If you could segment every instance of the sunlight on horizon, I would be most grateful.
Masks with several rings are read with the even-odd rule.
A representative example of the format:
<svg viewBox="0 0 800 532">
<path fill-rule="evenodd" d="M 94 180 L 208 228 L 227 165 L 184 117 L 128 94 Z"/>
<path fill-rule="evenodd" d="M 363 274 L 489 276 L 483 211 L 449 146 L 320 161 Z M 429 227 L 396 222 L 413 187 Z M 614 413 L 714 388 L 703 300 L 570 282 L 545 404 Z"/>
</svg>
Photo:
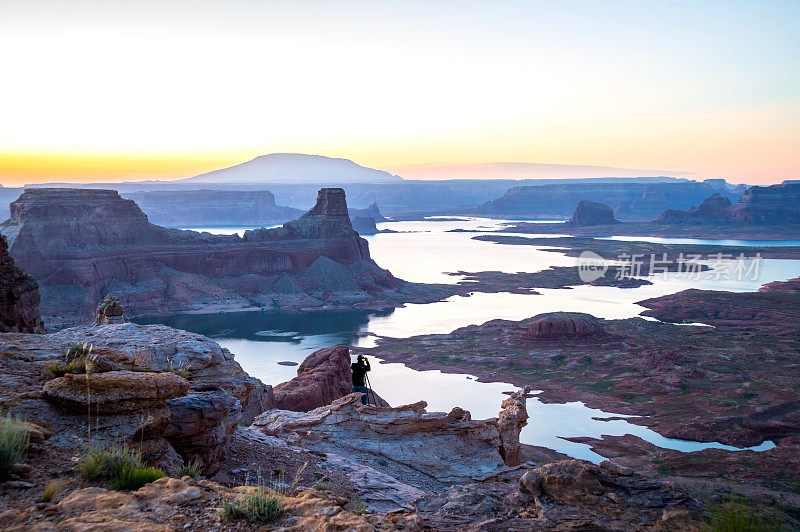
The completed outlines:
<svg viewBox="0 0 800 532">
<path fill-rule="evenodd" d="M 0 4 L 0 44 L 7 52 L 1 62 L 8 81 L 0 87 L 4 128 L 0 128 L 0 181 L 6 185 L 56 181 L 109 181 L 187 177 L 276 152 L 311 153 L 343 158 L 411 178 L 430 178 L 430 166 L 447 178 L 458 175 L 462 166 L 501 161 L 603 166 L 684 172 L 697 177 L 727 177 L 729 181 L 767 184 L 800 177 L 800 68 L 800 3 L 778 1 L 754 4 L 643 2 L 596 3 L 592 2 L 371 2 L 206 2 L 36 1 Z"/>
</svg>

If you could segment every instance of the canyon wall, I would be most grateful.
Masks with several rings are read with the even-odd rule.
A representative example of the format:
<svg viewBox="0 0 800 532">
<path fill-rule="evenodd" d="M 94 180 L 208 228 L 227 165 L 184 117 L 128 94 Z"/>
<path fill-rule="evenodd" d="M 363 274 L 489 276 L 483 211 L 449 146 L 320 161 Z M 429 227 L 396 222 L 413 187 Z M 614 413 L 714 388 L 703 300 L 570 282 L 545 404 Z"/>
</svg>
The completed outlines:
<svg viewBox="0 0 800 532">
<path fill-rule="evenodd" d="M 39 311 L 40 295 L 36 281 L 29 275 L 18 268 L 8 252 L 7 242 L 5 236 L 0 236 L 0 332 L 14 332 L 37 333 L 44 332 L 44 327 Z"/>
<path fill-rule="evenodd" d="M 609 205 L 620 220 L 651 220 L 667 209 L 685 209 L 698 204 L 704 199 L 716 193 L 734 200 L 738 198 L 740 193 L 723 186 L 716 182 L 702 183 L 688 181 L 675 183 L 643 183 L 637 182 L 615 183 L 581 183 L 515 187 L 510 189 L 501 197 L 488 202 L 475 209 L 476 214 L 499 216 L 523 216 L 566 217 L 570 215 L 576 204 L 584 199 Z"/>
<path fill-rule="evenodd" d="M 175 227 L 193 227 L 235 225 L 254 225 L 283 223 L 302 214 L 302 210 L 276 205 L 274 195 L 266 190 L 255 191 L 241 190 L 204 190 L 166 191 L 148 191 L 123 194 L 123 197 L 134 200 L 145 213 L 151 222 L 161 225 Z"/>
<path fill-rule="evenodd" d="M 727 224 L 742 225 L 781 226 L 800 225 L 800 184 L 786 184 L 750 187 L 734 205 L 725 197 L 715 194 L 707 198 L 697 206 L 682 210 L 667 210 L 657 219 L 655 223 L 666 224 L 711 225 Z"/>
<path fill-rule="evenodd" d="M 134 201 L 121 198 L 116 191 L 83 189 L 28 189 L 10 206 L 11 217 L 0 226 L 0 232 L 8 238 L 11 256 L 40 283 L 44 322 L 57 326 L 90 322 L 95 304 L 111 291 L 119 296 L 129 316 L 184 311 L 207 312 L 260 309 L 351 308 L 387 308 L 430 295 L 380 269 L 370 258 L 367 242 L 352 229 L 343 189 L 320 189 L 316 205 L 307 214 L 279 228 L 248 231 L 243 237 L 176 230 L 153 225 Z"/>
</svg>

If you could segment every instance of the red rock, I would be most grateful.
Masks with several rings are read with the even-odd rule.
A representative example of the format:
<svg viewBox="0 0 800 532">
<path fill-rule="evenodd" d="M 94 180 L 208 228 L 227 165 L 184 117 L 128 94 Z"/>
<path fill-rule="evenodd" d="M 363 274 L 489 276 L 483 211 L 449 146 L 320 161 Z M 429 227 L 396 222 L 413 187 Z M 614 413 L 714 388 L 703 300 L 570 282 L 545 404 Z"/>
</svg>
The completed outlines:
<svg viewBox="0 0 800 532">
<path fill-rule="evenodd" d="M 39 312 L 40 294 L 35 279 L 17 267 L 8 252 L 7 239 L 0 235 L 0 332 L 11 332 L 44 333 L 44 326 Z"/>
<path fill-rule="evenodd" d="M 538 315 L 531 324 L 525 336 L 529 339 L 538 340 L 553 340 L 586 339 L 604 335 L 605 331 L 602 325 L 591 315 L 579 313 L 567 313 L 558 312 Z"/>
<path fill-rule="evenodd" d="M 608 206 L 604 204 L 587 200 L 581 200 L 578 205 L 571 219 L 565 225 L 581 227 L 599 225 L 606 225 L 620 223 L 615 217 L 612 209 Z"/>
<path fill-rule="evenodd" d="M 352 393 L 352 376 L 350 366 L 351 362 L 348 346 L 341 345 L 333 347 L 321 349 L 308 356 L 298 368 L 296 377 L 288 382 L 282 383 L 274 387 L 274 408 L 299 412 L 306 412 L 322 406 L 329 405 L 334 401 Z M 378 402 L 378 406 L 389 406 L 386 402 L 376 395 L 373 401 L 373 394 L 369 393 L 370 402 Z"/>
<path fill-rule="evenodd" d="M 368 244 L 352 229 L 343 189 L 320 189 L 317 205 L 302 217 L 279 228 L 248 231 L 243 237 L 175 230 L 153 225 L 133 201 L 124 199 L 114 190 L 68 189 L 28 189 L 11 206 L 11 218 L 0 226 L 0 231 L 9 237 L 10 252 L 20 266 L 43 284 L 42 314 L 55 326 L 85 323 L 93 318 L 94 305 L 110 291 L 116 293 L 129 316 L 187 310 L 250 310 L 256 305 L 285 308 L 359 304 L 385 307 L 420 298 L 417 290 L 377 266 L 370 258 Z M 24 302 L 27 309 L 33 305 L 33 291 Z"/>
</svg>

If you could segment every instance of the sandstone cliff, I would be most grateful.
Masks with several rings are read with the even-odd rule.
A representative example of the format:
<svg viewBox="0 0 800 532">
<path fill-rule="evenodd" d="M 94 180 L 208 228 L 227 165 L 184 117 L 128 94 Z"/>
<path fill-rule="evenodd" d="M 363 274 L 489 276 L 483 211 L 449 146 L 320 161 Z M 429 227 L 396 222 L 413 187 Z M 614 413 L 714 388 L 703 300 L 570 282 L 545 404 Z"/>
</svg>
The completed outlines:
<svg viewBox="0 0 800 532">
<path fill-rule="evenodd" d="M 239 190 L 182 190 L 180 191 L 148 191 L 123 194 L 124 197 L 135 201 L 153 223 L 174 227 L 187 227 L 253 225 L 282 223 L 303 214 L 301 210 L 290 207 L 276 205 L 275 198 L 271 191 L 261 190 L 257 191 Z"/>
<path fill-rule="evenodd" d="M 32 277 L 18 268 L 9 254 L 5 236 L 0 236 L 0 332 L 16 332 L 39 333 L 44 332 L 44 328 L 39 311 L 40 296 L 37 283 Z"/>
<path fill-rule="evenodd" d="M 735 204 L 731 204 L 728 198 L 715 194 L 707 198 L 698 206 L 683 210 L 667 210 L 654 222 L 660 224 L 709 225 L 720 225 L 724 224 L 735 225 L 786 226 L 800 225 L 800 184 L 782 184 L 764 187 L 754 186 L 747 190 Z"/>
<path fill-rule="evenodd" d="M 580 183 L 512 187 L 503 196 L 483 204 L 474 211 L 477 214 L 500 216 L 535 216 L 552 217 L 569 216 L 574 206 L 580 201 L 586 199 L 611 206 L 619 220 L 651 220 L 666 209 L 685 209 L 698 204 L 705 198 L 716 193 L 735 199 L 740 195 L 721 187 L 716 183 L 679 182 L 675 183 L 649 183 L 633 182 L 611 183 Z"/>
<path fill-rule="evenodd" d="M 55 327 L 90 322 L 95 303 L 111 292 L 118 295 L 129 316 L 181 311 L 323 308 L 386 308 L 412 301 L 431 301 L 444 296 L 398 279 L 371 260 L 367 243 L 352 227 L 342 189 L 320 189 L 316 206 L 300 218 L 276 229 L 249 230 L 243 237 L 215 235 L 164 228 L 150 223 L 145 215 L 133 201 L 121 198 L 116 191 L 83 189 L 28 189 L 11 206 L 11 218 L 0 226 L 0 232 L 8 237 L 11 256 L 39 282 L 44 320 Z"/>
</svg>

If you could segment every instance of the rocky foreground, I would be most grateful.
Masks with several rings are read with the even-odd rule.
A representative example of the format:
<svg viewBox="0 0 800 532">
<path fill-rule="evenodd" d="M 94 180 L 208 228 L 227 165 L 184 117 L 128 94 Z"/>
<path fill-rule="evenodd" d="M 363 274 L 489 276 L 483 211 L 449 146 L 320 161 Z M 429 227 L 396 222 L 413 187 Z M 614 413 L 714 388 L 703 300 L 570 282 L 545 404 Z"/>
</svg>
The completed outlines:
<svg viewBox="0 0 800 532">
<path fill-rule="evenodd" d="M 124 323 L 66 329 L 54 334 L 0 333 L 0 406 L 30 441 L 25 456 L 9 470 L 6 482 L 0 482 L 0 511 L 7 530 L 121 530 L 246 529 L 258 526 L 225 510 L 248 495 L 269 493 L 280 501 L 281 513 L 263 526 L 291 530 L 532 530 L 592 527 L 613 530 L 692 528 L 702 518 L 699 504 L 685 492 L 607 461 L 597 465 L 575 460 L 547 464 L 531 462 L 532 454 L 519 443 L 520 429 L 530 421 L 525 407 L 526 389 L 509 396 L 496 418 L 477 421 L 459 407 L 448 413 L 425 412 L 425 401 L 398 407 L 364 405 L 340 383 L 350 355 L 344 346 L 313 353 L 294 382 L 271 389 L 244 373 L 230 353 L 205 337 L 165 327 Z M 101 447 L 125 446 L 139 451 L 148 464 L 162 469 L 169 476 L 147 483 L 138 490 L 114 489 L 106 481 L 85 477 L 82 455 Z M 186 475 L 190 463 L 201 477 Z M 325 397 L 320 407 L 308 401 L 312 398 Z"/>
</svg>

